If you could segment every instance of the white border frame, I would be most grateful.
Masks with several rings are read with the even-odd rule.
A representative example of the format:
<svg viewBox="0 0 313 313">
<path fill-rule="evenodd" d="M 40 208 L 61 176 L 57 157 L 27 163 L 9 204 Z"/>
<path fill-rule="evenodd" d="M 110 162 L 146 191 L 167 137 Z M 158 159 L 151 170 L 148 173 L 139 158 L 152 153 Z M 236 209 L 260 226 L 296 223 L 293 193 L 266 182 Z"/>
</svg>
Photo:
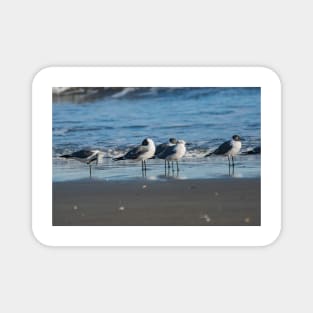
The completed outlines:
<svg viewBox="0 0 313 313">
<path fill-rule="evenodd" d="M 38 241 L 45 245 L 56 246 L 262 246 L 270 244 L 278 238 L 281 228 L 281 84 L 277 74 L 268 68 L 260 67 L 50 67 L 42 70 L 34 77 L 32 89 L 32 223 L 33 232 Z M 261 87 L 261 127 L 262 149 L 261 184 L 261 226 L 143 226 L 52 226 L 52 92 L 52 88 L 65 86 L 80 86 L 89 87 L 106 86 L 149 87 L 153 86 L 164 87 Z"/>
</svg>

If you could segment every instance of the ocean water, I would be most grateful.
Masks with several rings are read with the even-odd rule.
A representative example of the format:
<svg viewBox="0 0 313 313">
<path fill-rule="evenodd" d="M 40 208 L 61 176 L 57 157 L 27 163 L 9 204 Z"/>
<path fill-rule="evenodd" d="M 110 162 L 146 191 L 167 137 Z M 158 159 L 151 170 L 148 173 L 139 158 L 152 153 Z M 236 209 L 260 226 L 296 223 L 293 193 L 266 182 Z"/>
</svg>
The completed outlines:
<svg viewBox="0 0 313 313">
<path fill-rule="evenodd" d="M 237 134 L 244 138 L 242 151 L 261 145 L 260 130 L 261 123 L 260 114 L 261 88 L 255 88 L 127 88 L 107 93 L 95 93 L 54 97 L 53 104 L 53 180 L 58 181 L 78 179 L 89 177 L 89 167 L 77 161 L 61 159 L 60 155 L 73 152 L 80 149 L 98 149 L 103 152 L 101 161 L 97 166 L 93 166 L 92 175 L 94 179 L 114 180 L 140 178 L 142 175 L 140 163 L 126 161 L 114 162 L 111 158 L 125 153 L 129 149 L 139 144 L 146 137 L 152 138 L 156 144 L 166 142 L 171 137 L 182 139 L 189 143 L 186 154 L 181 162 L 179 175 L 171 171 L 165 175 L 163 160 L 149 160 L 145 179 L 173 179 L 235 177 L 260 177 L 260 155 L 238 155 L 234 172 L 229 173 L 227 157 L 221 156 L 203 157 L 207 152 L 212 150 L 225 141 L 230 139 L 232 135 Z"/>
</svg>

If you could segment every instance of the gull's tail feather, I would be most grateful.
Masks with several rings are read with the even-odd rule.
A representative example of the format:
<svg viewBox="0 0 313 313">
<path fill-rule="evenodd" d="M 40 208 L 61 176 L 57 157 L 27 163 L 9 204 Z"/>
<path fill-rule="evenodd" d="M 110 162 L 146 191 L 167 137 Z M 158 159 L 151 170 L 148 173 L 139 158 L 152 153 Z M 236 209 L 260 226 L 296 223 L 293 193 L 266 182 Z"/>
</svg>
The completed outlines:
<svg viewBox="0 0 313 313">
<path fill-rule="evenodd" d="M 125 160 L 125 157 L 124 156 L 120 156 L 122 157 L 113 158 L 113 161 L 116 161 Z"/>
<path fill-rule="evenodd" d="M 64 158 L 68 158 L 72 157 L 68 154 L 64 154 L 66 155 L 61 155 L 60 157 Z"/>
<path fill-rule="evenodd" d="M 211 152 L 207 154 L 203 157 L 208 157 L 214 154 L 214 152 Z"/>
</svg>

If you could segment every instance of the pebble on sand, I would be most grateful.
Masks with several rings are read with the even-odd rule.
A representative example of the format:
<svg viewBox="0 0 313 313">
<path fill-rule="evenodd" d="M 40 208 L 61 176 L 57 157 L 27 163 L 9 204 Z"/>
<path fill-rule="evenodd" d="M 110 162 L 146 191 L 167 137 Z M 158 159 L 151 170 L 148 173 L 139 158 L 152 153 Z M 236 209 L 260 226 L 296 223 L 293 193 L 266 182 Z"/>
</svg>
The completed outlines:
<svg viewBox="0 0 313 313">
<path fill-rule="evenodd" d="M 206 214 L 202 215 L 201 218 L 205 220 L 205 221 L 209 223 L 211 220 L 211 218 Z"/>
<path fill-rule="evenodd" d="M 246 217 L 244 220 L 245 223 L 250 223 L 251 220 L 250 217 Z"/>
</svg>

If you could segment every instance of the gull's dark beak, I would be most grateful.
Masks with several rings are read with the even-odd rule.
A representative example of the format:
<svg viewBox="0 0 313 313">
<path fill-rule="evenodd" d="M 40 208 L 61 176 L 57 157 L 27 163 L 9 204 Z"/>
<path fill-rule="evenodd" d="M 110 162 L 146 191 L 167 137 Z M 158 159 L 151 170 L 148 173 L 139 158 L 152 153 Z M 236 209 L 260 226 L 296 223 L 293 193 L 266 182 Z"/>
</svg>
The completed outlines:
<svg viewBox="0 0 313 313">
<path fill-rule="evenodd" d="M 185 146 L 190 146 L 191 144 L 192 143 L 187 143 L 189 142 L 185 143 Z"/>
</svg>

